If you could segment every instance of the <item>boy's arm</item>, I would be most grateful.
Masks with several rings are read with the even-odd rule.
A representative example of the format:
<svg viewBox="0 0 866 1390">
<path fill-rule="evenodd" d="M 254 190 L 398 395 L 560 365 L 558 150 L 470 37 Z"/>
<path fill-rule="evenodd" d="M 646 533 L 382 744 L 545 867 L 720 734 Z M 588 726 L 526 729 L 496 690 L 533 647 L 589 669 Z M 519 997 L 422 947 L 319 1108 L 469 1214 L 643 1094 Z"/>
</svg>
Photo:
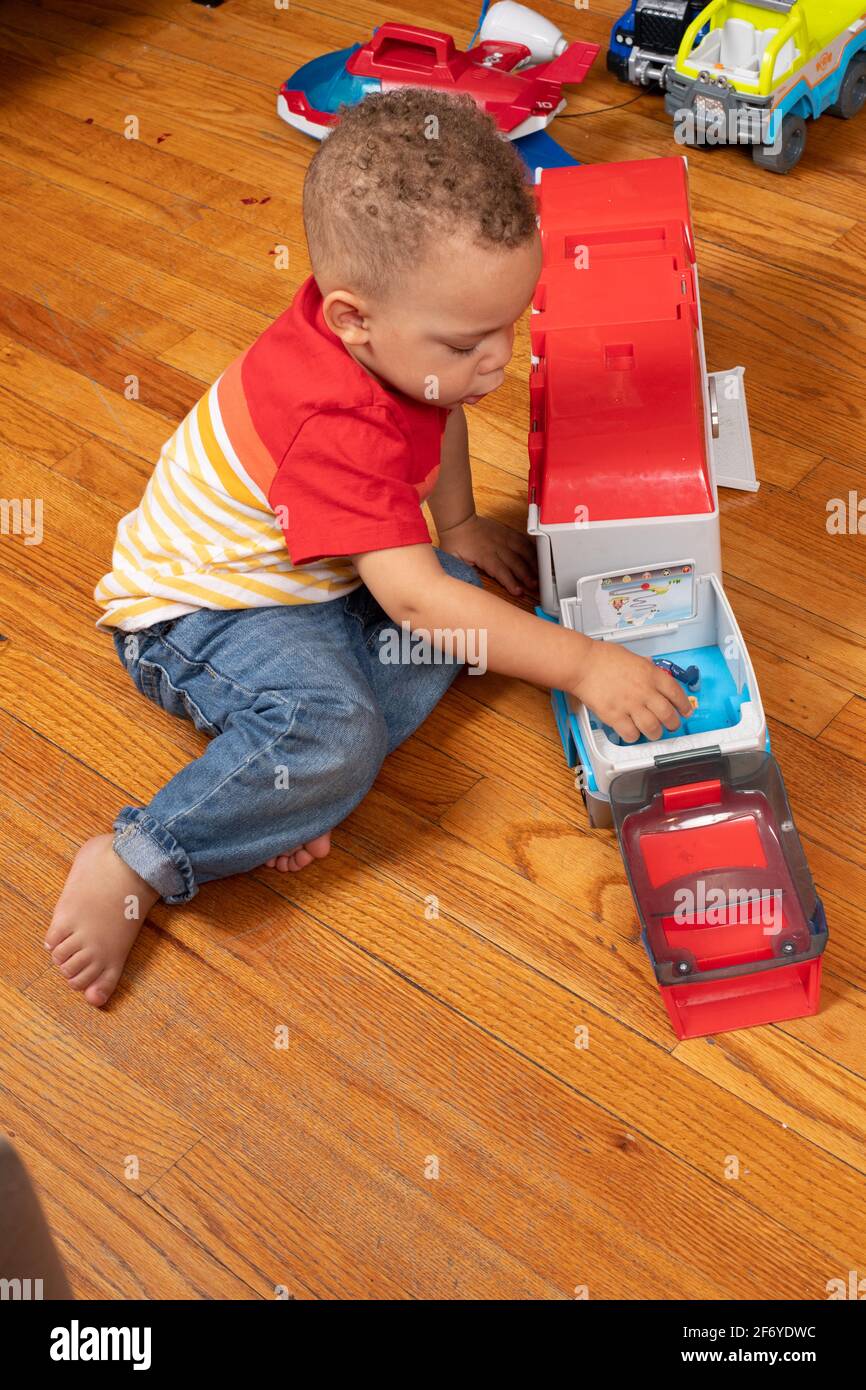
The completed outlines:
<svg viewBox="0 0 866 1390">
<path fill-rule="evenodd" d="M 352 558 L 363 581 L 396 624 L 407 623 L 412 630 L 424 630 L 436 646 L 436 630 L 452 634 L 469 630 L 479 635 L 476 644 L 465 643 L 463 649 L 479 651 L 488 669 L 573 693 L 628 742 L 635 742 L 641 733 L 652 739 L 660 738 L 663 726 L 673 731 L 691 711 L 690 702 L 675 680 L 650 662 L 620 646 L 596 641 L 538 618 L 481 589 L 445 574 L 430 545 L 414 545 L 356 555 Z"/>
<path fill-rule="evenodd" d="M 437 530 L 441 548 L 475 565 L 498 582 L 512 595 L 517 596 L 537 589 L 534 546 L 527 536 L 488 518 L 479 517 L 475 510 L 469 454 L 467 425 L 463 406 L 452 408 L 447 421 L 442 441 L 439 476 L 428 502 Z"/>
<path fill-rule="evenodd" d="M 449 413 L 442 439 L 439 475 L 428 502 L 440 538 L 449 530 L 476 515 L 469 457 L 468 430 L 463 406 L 455 406 Z"/>
</svg>

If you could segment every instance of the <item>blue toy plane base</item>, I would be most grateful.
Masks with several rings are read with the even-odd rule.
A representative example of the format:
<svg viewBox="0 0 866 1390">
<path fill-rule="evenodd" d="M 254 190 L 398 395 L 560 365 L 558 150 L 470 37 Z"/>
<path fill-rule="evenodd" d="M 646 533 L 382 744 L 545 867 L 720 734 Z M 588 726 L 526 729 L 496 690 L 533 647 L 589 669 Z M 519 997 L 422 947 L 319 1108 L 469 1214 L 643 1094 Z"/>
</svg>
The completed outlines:
<svg viewBox="0 0 866 1390">
<path fill-rule="evenodd" d="M 574 166 L 579 163 L 545 131 L 538 131 L 513 141 L 513 143 L 533 176 L 536 168 L 548 168 Z"/>
</svg>

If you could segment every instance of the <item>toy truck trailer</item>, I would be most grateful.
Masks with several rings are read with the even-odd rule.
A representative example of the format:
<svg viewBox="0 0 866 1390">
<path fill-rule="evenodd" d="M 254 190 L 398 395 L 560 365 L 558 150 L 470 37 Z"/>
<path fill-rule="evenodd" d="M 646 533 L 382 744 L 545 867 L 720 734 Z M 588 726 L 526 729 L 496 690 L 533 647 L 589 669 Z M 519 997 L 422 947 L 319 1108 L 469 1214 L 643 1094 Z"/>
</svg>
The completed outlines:
<svg viewBox="0 0 866 1390">
<path fill-rule="evenodd" d="M 601 641 L 622 642 L 635 652 L 700 672 L 696 709 L 677 732 L 627 745 L 569 693 L 552 691 L 553 707 L 568 765 L 575 768 L 592 826 L 615 824 L 650 957 L 678 1036 L 690 1036 L 815 1012 L 827 931 L 769 742 L 756 674 L 722 583 L 717 486 L 756 488 L 741 370 L 707 374 L 685 159 L 676 158 L 536 171 L 536 192 L 544 258 L 531 318 L 529 533 L 537 540 L 542 615 Z"/>
<path fill-rule="evenodd" d="M 741 144 L 750 146 L 757 165 L 776 173 L 787 173 L 800 161 L 806 146 L 807 121 L 828 113 L 850 120 L 866 103 L 866 0 L 714 0 L 698 13 L 685 32 L 675 62 L 665 69 L 666 108 L 674 119 L 678 139 L 689 145 Z"/>
<path fill-rule="evenodd" d="M 703 6 L 705 0 L 634 0 L 612 28 L 606 66 L 619 80 L 642 86 L 661 85 L 665 68 L 674 61 L 686 30 L 693 19 Z"/>
</svg>

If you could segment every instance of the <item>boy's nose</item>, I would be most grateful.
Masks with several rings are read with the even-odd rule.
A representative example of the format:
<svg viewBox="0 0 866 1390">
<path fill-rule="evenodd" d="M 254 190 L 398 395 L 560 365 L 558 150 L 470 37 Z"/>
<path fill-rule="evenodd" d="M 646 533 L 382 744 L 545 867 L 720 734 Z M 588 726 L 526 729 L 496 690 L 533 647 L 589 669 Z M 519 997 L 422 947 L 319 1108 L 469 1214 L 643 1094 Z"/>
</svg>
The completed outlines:
<svg viewBox="0 0 866 1390">
<path fill-rule="evenodd" d="M 513 327 L 504 333 L 502 341 L 497 343 L 490 355 L 490 372 L 503 371 L 513 355 L 514 331 Z"/>
</svg>

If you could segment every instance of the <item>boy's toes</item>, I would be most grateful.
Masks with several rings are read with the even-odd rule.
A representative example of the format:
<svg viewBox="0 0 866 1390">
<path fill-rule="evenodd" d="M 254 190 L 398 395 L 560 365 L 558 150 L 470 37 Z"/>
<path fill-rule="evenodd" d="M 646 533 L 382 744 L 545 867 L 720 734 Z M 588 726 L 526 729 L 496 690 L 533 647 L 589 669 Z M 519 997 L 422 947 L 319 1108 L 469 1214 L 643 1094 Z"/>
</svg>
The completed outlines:
<svg viewBox="0 0 866 1390">
<path fill-rule="evenodd" d="M 83 943 L 75 932 L 71 932 L 52 950 L 52 958 L 54 962 L 62 971 L 64 966 L 83 949 Z"/>
<path fill-rule="evenodd" d="M 85 989 L 97 980 L 104 971 L 104 967 L 101 961 L 96 960 L 91 957 L 87 964 L 81 966 L 74 975 L 67 975 L 68 983 L 72 989 L 80 991 Z"/>
<path fill-rule="evenodd" d="M 86 949 L 80 948 L 66 958 L 59 966 L 60 973 L 70 982 L 81 972 L 93 963 L 93 954 Z"/>
<path fill-rule="evenodd" d="M 331 833 L 329 831 L 288 853 L 275 856 L 266 861 L 266 866 L 275 869 L 280 872 L 296 871 L 307 866 L 315 859 L 322 859 L 330 852 Z"/>
<path fill-rule="evenodd" d="M 52 922 L 47 932 L 44 942 L 45 949 L 53 951 L 72 935 L 74 929 L 71 925 L 56 920 Z"/>
<path fill-rule="evenodd" d="M 84 997 L 87 1002 L 96 1007 L 102 1007 L 112 995 L 120 977 L 121 970 L 113 968 L 108 968 L 101 973 L 95 981 L 86 988 Z"/>
</svg>

